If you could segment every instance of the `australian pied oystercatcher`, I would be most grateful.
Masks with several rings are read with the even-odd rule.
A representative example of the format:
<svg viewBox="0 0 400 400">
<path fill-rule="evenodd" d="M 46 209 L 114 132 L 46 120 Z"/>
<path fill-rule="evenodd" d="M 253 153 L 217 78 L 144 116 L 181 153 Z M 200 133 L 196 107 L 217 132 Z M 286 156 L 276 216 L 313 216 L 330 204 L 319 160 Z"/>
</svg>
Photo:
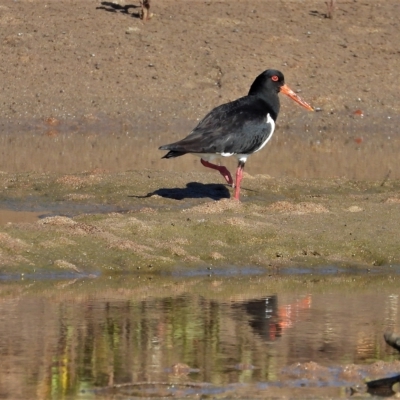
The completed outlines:
<svg viewBox="0 0 400 400">
<path fill-rule="evenodd" d="M 308 110 L 313 111 L 312 107 L 304 101 L 285 84 L 283 75 L 280 71 L 269 69 L 260 74 L 251 85 L 248 95 L 231 102 L 218 106 L 206 115 L 187 137 L 177 142 L 159 147 L 159 149 L 169 151 L 163 158 L 173 158 L 189 153 L 200 156 L 202 164 L 206 167 L 218 170 L 229 184 L 235 187 L 234 199 L 239 200 L 240 184 L 242 179 L 244 166 L 248 156 L 262 149 L 272 137 L 280 107 L 278 93 L 282 92 Z M 224 166 L 214 164 L 210 161 L 219 156 L 227 157 L 235 156 L 238 161 L 235 186 L 229 170 Z"/>
</svg>

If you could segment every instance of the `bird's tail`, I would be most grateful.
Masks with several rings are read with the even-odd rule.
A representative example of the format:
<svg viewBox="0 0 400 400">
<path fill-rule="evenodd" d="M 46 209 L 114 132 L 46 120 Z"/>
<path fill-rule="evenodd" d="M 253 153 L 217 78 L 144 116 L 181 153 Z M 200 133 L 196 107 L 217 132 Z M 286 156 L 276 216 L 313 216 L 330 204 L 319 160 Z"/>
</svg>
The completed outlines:
<svg viewBox="0 0 400 400">
<path fill-rule="evenodd" d="M 183 152 L 170 150 L 169 152 L 162 157 L 162 159 L 164 158 L 168 159 L 169 158 L 173 158 L 181 156 L 187 153 Z M 168 145 L 163 146 L 159 147 L 159 150 L 169 150 Z"/>
</svg>

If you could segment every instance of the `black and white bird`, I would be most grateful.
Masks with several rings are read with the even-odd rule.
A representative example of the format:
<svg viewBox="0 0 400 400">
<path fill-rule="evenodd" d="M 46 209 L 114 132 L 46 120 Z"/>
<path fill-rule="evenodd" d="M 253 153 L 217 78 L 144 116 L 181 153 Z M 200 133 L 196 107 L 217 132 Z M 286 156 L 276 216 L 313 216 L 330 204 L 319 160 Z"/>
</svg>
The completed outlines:
<svg viewBox="0 0 400 400">
<path fill-rule="evenodd" d="M 280 107 L 278 93 L 280 92 L 286 95 L 308 110 L 315 111 L 312 107 L 302 99 L 285 84 L 283 74 L 277 70 L 269 69 L 260 74 L 251 85 L 248 95 L 215 108 L 206 115 L 187 137 L 177 142 L 159 147 L 159 149 L 169 151 L 163 158 L 171 158 L 190 153 L 201 157 L 201 163 L 205 166 L 219 171 L 227 182 L 235 188 L 234 198 L 239 200 L 240 188 L 245 163 L 250 155 L 262 149 L 272 137 Z M 231 174 L 225 166 L 218 165 L 211 163 L 213 159 L 220 156 L 226 157 L 233 156 L 238 159 L 238 166 L 236 172 L 236 183 L 234 184 Z"/>
</svg>

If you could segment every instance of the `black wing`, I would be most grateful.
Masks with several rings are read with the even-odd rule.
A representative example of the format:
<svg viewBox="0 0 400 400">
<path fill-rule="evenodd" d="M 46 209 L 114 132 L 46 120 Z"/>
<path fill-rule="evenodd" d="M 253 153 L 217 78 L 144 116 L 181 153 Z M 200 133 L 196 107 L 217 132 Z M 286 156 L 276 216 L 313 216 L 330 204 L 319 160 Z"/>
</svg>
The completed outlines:
<svg viewBox="0 0 400 400">
<path fill-rule="evenodd" d="M 159 147 L 162 150 L 170 150 L 171 154 L 165 156 L 168 158 L 182 155 L 186 153 L 216 153 L 249 154 L 257 150 L 260 146 L 272 132 L 274 126 L 266 122 L 268 113 L 274 120 L 276 116 L 263 100 L 255 96 L 246 96 L 232 102 L 224 104 L 215 108 L 201 120 L 197 127 L 185 138 L 177 142 Z"/>
</svg>

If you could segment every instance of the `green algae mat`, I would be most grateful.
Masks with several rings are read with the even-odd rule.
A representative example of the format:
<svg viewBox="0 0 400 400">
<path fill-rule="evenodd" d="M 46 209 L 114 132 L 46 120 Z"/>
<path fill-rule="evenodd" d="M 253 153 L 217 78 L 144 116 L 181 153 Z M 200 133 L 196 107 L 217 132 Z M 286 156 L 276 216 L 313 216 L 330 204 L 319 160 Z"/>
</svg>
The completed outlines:
<svg viewBox="0 0 400 400">
<path fill-rule="evenodd" d="M 378 182 L 352 181 L 340 179 L 314 180 L 274 179 L 266 175 L 244 176 L 241 203 L 232 199 L 232 189 L 218 182 L 214 173 L 181 173 L 144 170 L 109 175 L 101 171 L 69 175 L 23 173 L 19 174 L 1 173 L 0 210 L 35 213 L 32 219 L 4 222 L 0 227 L 0 273 L 5 274 L 25 274 L 94 275 L 146 271 L 153 274 L 178 271 L 220 271 L 247 268 L 251 271 L 271 273 L 303 267 L 319 269 L 329 266 L 341 268 L 359 268 L 371 273 L 378 269 L 390 272 L 400 265 L 400 249 L 398 231 L 400 224 L 400 182 L 389 180 Z"/>
</svg>

